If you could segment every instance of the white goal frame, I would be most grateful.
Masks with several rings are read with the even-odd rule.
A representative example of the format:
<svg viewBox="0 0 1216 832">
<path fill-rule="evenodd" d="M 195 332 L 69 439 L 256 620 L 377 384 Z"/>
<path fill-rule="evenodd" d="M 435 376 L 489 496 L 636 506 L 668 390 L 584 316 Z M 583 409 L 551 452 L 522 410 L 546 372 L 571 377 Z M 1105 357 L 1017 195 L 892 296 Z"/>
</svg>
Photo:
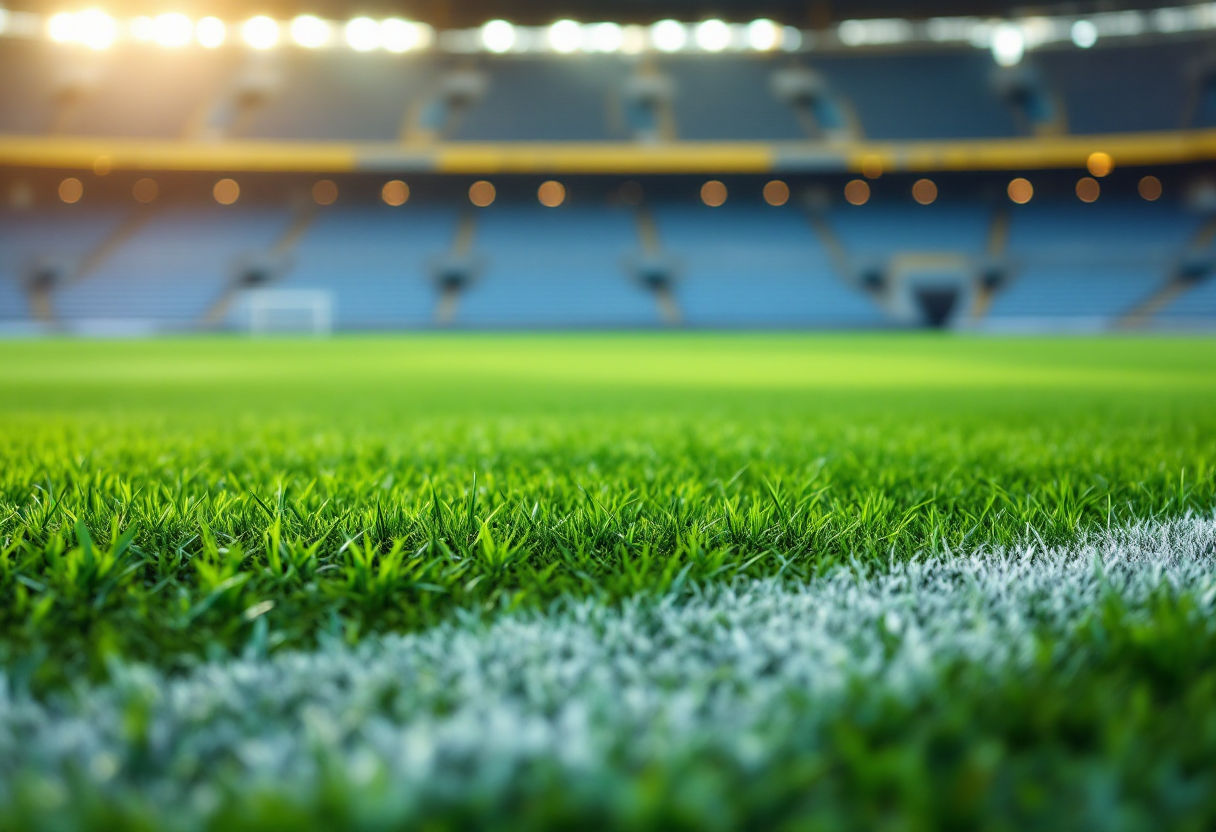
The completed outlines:
<svg viewBox="0 0 1216 832">
<path fill-rule="evenodd" d="M 332 292 L 320 290 L 276 290 L 267 289 L 247 291 L 249 332 L 254 335 L 308 332 L 319 337 L 331 334 L 333 327 L 333 312 L 334 304 Z"/>
</svg>

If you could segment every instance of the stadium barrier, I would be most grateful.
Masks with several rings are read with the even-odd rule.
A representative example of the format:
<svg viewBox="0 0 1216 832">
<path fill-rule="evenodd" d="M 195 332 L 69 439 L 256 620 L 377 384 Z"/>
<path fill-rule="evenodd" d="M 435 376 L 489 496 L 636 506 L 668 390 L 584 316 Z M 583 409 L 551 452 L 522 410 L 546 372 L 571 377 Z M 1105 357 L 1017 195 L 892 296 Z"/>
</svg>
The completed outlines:
<svg viewBox="0 0 1216 832">
<path fill-rule="evenodd" d="M 1122 166 L 1178 164 L 1216 160 L 1216 128 L 1153 133 L 902 142 L 677 142 L 655 145 L 627 143 L 442 143 L 421 147 L 401 144 L 244 141 L 215 142 L 0 136 L 0 166 L 92 170 L 101 159 L 112 170 L 147 170 L 265 172 L 401 172 L 461 174 L 538 173 L 600 174 L 680 174 L 860 172 L 876 167 L 885 172 L 1013 170 L 1083 168 L 1094 151 L 1106 152 Z"/>
</svg>

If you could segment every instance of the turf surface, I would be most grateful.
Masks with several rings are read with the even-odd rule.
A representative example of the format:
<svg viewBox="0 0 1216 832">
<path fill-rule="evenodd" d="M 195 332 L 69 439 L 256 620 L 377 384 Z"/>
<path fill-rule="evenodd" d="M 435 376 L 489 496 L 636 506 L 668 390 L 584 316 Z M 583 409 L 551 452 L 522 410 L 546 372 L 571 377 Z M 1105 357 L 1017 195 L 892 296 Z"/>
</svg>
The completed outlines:
<svg viewBox="0 0 1216 832">
<path fill-rule="evenodd" d="M 607 605 L 768 578 L 796 587 L 841 567 L 889 570 L 893 562 L 1003 546 L 1068 546 L 1103 530 L 1212 512 L 1216 492 L 1216 342 L 1194 339 L 980 339 L 919 336 L 577 336 L 356 338 L 316 341 L 13 342 L 0 344 L 0 655 L 11 687 L 42 700 L 136 662 L 172 676 L 240 652 L 266 655 L 328 643 L 356 647 L 372 633 L 410 633 L 459 620 L 544 609 L 553 601 Z M 1067 777 L 1117 778 L 1131 764 L 1109 750 L 1124 692 L 1143 690 L 1122 741 L 1172 755 L 1178 790 L 1213 762 L 1209 720 L 1183 742 L 1178 716 L 1200 717 L 1214 657 L 1202 586 L 1166 592 L 1161 613 L 1143 599 L 1110 618 L 1109 638 L 1086 653 L 1072 631 L 1045 635 L 1063 658 L 1085 655 L 1070 678 L 1050 661 L 1035 675 L 959 685 L 957 708 L 920 695 L 886 704 L 926 721 L 914 737 L 878 705 L 840 717 L 855 734 L 789 753 L 797 776 L 774 779 L 768 803 L 759 780 L 721 815 L 737 822 L 876 820 L 940 829 L 954 806 L 931 771 L 896 770 L 943 743 L 965 756 L 994 746 L 1026 769 L 1008 781 L 1051 810 L 1067 798 Z M 540 787 L 520 792 L 552 822 L 601 814 L 594 799 L 547 802 L 555 794 Z M 635 811 L 610 812 L 621 823 L 703 821 L 707 817 L 635 795 Z M 722 777 L 726 768 L 668 768 L 617 768 L 630 783 Z M 523 817 L 521 805 L 470 806 L 457 800 L 435 809 L 441 819 Z M 819 786 L 843 790 L 820 811 L 794 798 L 820 771 Z M 263 818 L 237 794 L 213 823 Z M 1176 657 L 1164 672 L 1139 666 L 1146 643 Z M 1158 790 L 1117 816 L 1128 823 L 1164 805 Z M 880 814 L 851 814 L 848 790 L 884 801 Z M 1004 701 L 1011 709 L 1002 731 L 984 731 L 986 709 Z M 1210 817 L 1183 795 L 1179 822 Z M 971 823 L 1005 804 L 977 801 Z M 1050 787 L 1033 792 L 1032 771 L 1042 771 Z"/>
</svg>

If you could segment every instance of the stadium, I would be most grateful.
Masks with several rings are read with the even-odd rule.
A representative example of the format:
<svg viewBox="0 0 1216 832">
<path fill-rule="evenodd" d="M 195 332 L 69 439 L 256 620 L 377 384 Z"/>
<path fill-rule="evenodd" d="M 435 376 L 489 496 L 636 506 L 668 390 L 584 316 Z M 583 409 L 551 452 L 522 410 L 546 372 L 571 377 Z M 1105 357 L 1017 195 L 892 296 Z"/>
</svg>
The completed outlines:
<svg viewBox="0 0 1216 832">
<path fill-rule="evenodd" d="M 7 0 L 0 10 L 0 830 L 537 829 L 1210 829 L 1216 826 L 1216 117 L 1216 3 L 717 0 L 367 0 L 108 0 L 85 4 Z"/>
</svg>

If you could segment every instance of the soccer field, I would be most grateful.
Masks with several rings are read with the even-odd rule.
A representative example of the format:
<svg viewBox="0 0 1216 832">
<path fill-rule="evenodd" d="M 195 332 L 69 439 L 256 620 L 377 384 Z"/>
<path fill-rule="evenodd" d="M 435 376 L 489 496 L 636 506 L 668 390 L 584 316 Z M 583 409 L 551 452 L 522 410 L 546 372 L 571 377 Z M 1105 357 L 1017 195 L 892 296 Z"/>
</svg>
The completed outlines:
<svg viewBox="0 0 1216 832">
<path fill-rule="evenodd" d="M 1003 339 L 918 335 L 552 335 L 349 337 L 325 340 L 0 341 L 0 827 L 192 829 L 466 827 L 1029 829 L 1212 828 L 1216 816 L 1216 472 L 1216 340 L 1170 338 Z"/>
</svg>

